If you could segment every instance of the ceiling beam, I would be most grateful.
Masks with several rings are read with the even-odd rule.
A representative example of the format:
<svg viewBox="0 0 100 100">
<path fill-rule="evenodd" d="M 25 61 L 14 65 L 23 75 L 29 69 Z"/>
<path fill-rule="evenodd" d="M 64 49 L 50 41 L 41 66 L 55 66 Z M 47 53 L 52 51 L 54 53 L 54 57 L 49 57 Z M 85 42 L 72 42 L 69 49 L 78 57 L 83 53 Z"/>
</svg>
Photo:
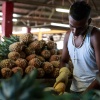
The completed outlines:
<svg viewBox="0 0 100 100">
<path fill-rule="evenodd" d="M 59 20 L 55 19 L 51 19 L 38 17 L 31 17 L 27 16 L 29 17 L 12 17 L 19 20 L 24 20 L 37 21 L 46 22 L 50 22 L 63 23 L 68 23 L 68 21 L 67 20 L 63 20 L 63 22 L 60 18 Z"/>
<path fill-rule="evenodd" d="M 46 4 L 43 3 L 30 0 L 31 1 L 27 0 L 0 0 L 1 1 L 7 1 L 5 2 L 11 1 L 15 3 L 30 4 L 28 5 L 31 5 L 42 6 L 54 8 L 60 8 L 58 7 L 62 8 L 66 8 L 68 6 L 64 5 L 60 5 L 62 4 L 56 5 L 58 4 L 54 5 L 56 4 L 50 4 L 46 3 Z"/>
<path fill-rule="evenodd" d="M 96 11 L 98 11 L 98 9 L 94 1 L 95 0 L 91 0 L 94 6 Z"/>
</svg>

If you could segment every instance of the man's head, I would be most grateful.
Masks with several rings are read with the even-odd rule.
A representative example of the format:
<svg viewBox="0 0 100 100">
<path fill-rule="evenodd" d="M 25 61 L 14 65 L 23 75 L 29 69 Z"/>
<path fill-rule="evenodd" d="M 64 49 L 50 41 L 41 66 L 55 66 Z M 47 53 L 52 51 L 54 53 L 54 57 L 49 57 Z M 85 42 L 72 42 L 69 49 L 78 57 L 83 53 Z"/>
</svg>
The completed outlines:
<svg viewBox="0 0 100 100">
<path fill-rule="evenodd" d="M 87 28 L 88 26 L 91 22 L 90 16 L 91 8 L 85 1 L 78 1 L 74 3 L 73 4 L 70 8 L 69 19 L 69 21 L 70 27 L 72 31 L 74 34 L 75 35 L 77 36 L 84 33 L 84 32 Z"/>
<path fill-rule="evenodd" d="M 70 8 L 70 14 L 74 19 L 78 21 L 84 19 L 84 18 L 88 18 L 90 15 L 91 7 L 84 1 L 78 1 L 74 3 L 73 4 Z"/>
</svg>

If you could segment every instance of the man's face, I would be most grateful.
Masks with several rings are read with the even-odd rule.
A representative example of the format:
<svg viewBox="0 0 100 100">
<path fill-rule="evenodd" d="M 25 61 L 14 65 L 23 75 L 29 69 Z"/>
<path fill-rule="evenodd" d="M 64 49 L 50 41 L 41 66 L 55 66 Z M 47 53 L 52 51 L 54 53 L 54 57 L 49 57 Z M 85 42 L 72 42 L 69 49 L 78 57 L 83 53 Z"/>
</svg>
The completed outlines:
<svg viewBox="0 0 100 100">
<path fill-rule="evenodd" d="M 88 27 L 88 19 L 86 19 L 86 18 L 79 21 L 74 20 L 70 15 L 69 17 L 69 22 L 70 28 L 71 30 L 74 35 L 74 36 L 78 36 L 83 34 L 86 30 Z"/>
</svg>

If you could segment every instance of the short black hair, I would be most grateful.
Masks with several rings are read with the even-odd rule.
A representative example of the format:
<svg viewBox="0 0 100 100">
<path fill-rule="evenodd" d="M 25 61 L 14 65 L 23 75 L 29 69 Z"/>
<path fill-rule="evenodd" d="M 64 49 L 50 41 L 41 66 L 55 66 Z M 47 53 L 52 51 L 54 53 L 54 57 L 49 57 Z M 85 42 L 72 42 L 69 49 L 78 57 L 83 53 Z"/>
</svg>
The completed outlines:
<svg viewBox="0 0 100 100">
<path fill-rule="evenodd" d="M 70 8 L 70 13 L 69 13 L 74 19 L 79 21 L 80 20 L 85 19 L 83 18 L 88 18 L 90 16 L 91 8 L 89 4 L 88 4 L 84 1 L 77 1 L 73 3 Z"/>
</svg>

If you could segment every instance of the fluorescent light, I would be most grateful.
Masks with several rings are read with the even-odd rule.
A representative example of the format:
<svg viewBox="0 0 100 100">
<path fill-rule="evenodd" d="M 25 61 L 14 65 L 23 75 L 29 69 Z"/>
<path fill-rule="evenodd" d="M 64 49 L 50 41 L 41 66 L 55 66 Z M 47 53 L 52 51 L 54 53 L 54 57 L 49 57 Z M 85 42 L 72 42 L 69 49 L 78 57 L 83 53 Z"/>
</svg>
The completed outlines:
<svg viewBox="0 0 100 100">
<path fill-rule="evenodd" d="M 59 12 L 69 13 L 69 10 L 68 9 L 56 8 L 56 11 Z"/>
<path fill-rule="evenodd" d="M 65 24 L 57 23 L 51 23 L 52 26 L 56 26 L 65 27 L 70 27 L 69 24 Z"/>
<path fill-rule="evenodd" d="M 52 30 L 48 28 L 33 28 L 32 27 L 31 32 L 46 32 Z"/>
<path fill-rule="evenodd" d="M 0 19 L 1 20 L 2 20 L 1 16 Z"/>
<path fill-rule="evenodd" d="M 17 22 L 17 19 L 11 19 L 15 22 Z"/>
<path fill-rule="evenodd" d="M 12 21 L 17 22 L 17 19 L 12 19 Z M 2 20 L 1 16 L 0 19 L 1 20 Z"/>
<path fill-rule="evenodd" d="M 18 14 L 13 14 L 13 17 L 20 17 L 20 15 Z"/>
<path fill-rule="evenodd" d="M 20 17 L 20 15 L 19 14 L 15 14 L 14 12 L 13 17 Z M 4 13 L 0 12 L 0 16 L 4 15 L 2 14 Z"/>
<path fill-rule="evenodd" d="M 3 15 L 1 11 L 0 14 L 1 17 Z"/>
</svg>

